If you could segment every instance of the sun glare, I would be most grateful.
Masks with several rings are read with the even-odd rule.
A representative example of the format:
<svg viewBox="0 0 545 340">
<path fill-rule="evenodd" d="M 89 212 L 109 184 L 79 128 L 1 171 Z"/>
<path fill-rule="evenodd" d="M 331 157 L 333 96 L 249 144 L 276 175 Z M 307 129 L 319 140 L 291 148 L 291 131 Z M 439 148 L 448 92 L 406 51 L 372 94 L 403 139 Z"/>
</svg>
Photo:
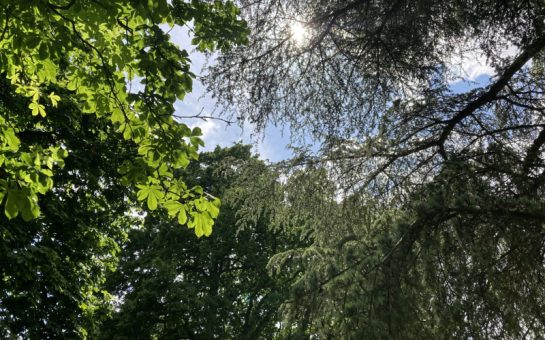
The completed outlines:
<svg viewBox="0 0 545 340">
<path fill-rule="evenodd" d="M 299 45 L 303 43 L 307 40 L 307 29 L 301 23 L 297 22 L 296 22 L 292 24 L 290 28 L 291 38 L 293 40 Z"/>
</svg>

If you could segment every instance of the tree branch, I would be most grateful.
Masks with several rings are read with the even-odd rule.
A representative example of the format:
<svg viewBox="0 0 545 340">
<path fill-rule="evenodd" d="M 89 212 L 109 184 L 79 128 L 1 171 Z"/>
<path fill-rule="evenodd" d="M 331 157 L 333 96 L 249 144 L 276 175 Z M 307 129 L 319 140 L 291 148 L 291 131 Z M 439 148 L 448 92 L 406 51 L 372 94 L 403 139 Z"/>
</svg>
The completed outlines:
<svg viewBox="0 0 545 340">
<path fill-rule="evenodd" d="M 529 172 L 531 166 L 532 166 L 539 155 L 539 151 L 542 146 L 545 145 L 545 127 L 539 134 L 538 136 L 530 147 L 528 151 L 524 160 L 523 167 L 523 169 L 524 173 L 528 173 L 528 170 Z"/>
<path fill-rule="evenodd" d="M 448 123 L 443 130 L 437 142 L 437 146 L 439 147 L 439 152 L 443 158 L 448 159 L 444 148 L 444 144 L 456 125 L 474 112 L 495 99 L 497 95 L 508 83 L 514 75 L 517 72 L 531 59 L 541 51 L 545 46 L 545 36 L 541 36 L 526 48 L 511 64 L 503 73 L 495 83 L 490 86 L 488 90 L 476 99 L 471 102 L 448 121 Z"/>
<path fill-rule="evenodd" d="M 53 4 L 50 2 L 48 2 L 48 5 L 52 8 L 56 9 L 57 10 L 67 10 L 71 8 L 75 3 L 75 0 L 71 0 L 68 4 L 64 5 L 57 5 Z"/>
</svg>

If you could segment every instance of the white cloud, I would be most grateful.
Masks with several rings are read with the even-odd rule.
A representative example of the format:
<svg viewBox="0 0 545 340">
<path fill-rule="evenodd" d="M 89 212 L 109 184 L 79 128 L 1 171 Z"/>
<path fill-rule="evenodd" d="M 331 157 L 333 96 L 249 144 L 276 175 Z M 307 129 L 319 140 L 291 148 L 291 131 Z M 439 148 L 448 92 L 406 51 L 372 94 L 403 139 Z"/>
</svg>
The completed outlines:
<svg viewBox="0 0 545 340">
<path fill-rule="evenodd" d="M 468 80 L 476 80 L 479 76 L 484 75 L 494 75 L 494 70 L 492 66 L 488 64 L 486 58 L 479 52 L 471 52 L 461 56 L 460 59 L 460 72 L 462 76 L 467 77 Z"/>
<path fill-rule="evenodd" d="M 206 140 L 209 140 L 214 138 L 218 135 L 218 131 L 222 130 L 221 129 L 221 126 L 216 121 L 211 119 L 207 119 L 197 123 L 188 125 L 192 128 L 192 129 L 196 127 L 200 128 L 202 132 L 202 138 Z"/>
<path fill-rule="evenodd" d="M 477 41 L 469 41 L 464 44 L 461 44 L 455 48 L 454 54 L 450 61 L 447 64 L 452 75 L 452 82 L 463 81 L 474 81 L 481 76 L 494 76 L 496 72 L 490 61 L 482 49 L 478 47 Z M 507 45 L 500 53 L 501 57 L 513 57 L 517 55 L 518 49 L 512 45 Z"/>
</svg>

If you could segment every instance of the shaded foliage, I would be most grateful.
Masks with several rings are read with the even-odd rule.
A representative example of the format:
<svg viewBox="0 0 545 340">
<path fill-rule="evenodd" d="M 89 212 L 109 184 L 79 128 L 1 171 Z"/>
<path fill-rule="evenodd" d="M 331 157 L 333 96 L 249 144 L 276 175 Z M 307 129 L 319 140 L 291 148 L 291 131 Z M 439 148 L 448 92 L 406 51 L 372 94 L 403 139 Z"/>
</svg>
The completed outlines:
<svg viewBox="0 0 545 340">
<path fill-rule="evenodd" d="M 361 193 L 340 199 L 334 185 L 324 169 L 307 168 L 293 173 L 281 194 L 275 198 L 270 196 L 261 202 L 253 201 L 253 205 L 276 205 L 275 218 L 277 225 L 291 232 L 297 231 L 310 243 L 306 246 L 289 249 L 272 257 L 268 267 L 274 275 L 294 274 L 289 298 L 281 308 L 283 318 L 280 333 L 283 338 L 337 338 L 350 339 L 373 338 L 538 338 L 544 331 L 543 306 L 545 295 L 543 286 L 545 251 L 544 243 L 545 205 L 542 185 L 538 196 L 513 193 L 502 172 L 496 172 L 493 179 L 476 173 L 474 168 L 463 162 L 450 162 L 433 182 L 420 188 L 402 205 L 396 207 Z M 522 188 L 530 183 L 518 182 Z"/>
<path fill-rule="evenodd" d="M 209 89 L 238 116 L 263 128 L 270 123 L 289 123 L 296 143 L 308 145 L 308 131 L 322 149 L 312 156 L 304 147 L 299 157 L 282 165 L 288 183 L 282 194 L 253 201 L 253 205 L 276 205 L 275 225 L 301 234 L 311 245 L 277 254 L 268 265 L 274 273 L 297 272 L 291 299 L 283 305 L 283 334 L 287 337 L 316 338 L 534 338 L 544 332 L 543 305 L 544 231 L 545 137 L 543 98 L 545 38 L 544 23 L 545 7 L 541 1 L 298 1 L 264 0 L 239 2 L 251 30 L 250 43 L 219 58 L 219 63 L 210 68 Z M 475 83 L 458 68 L 471 51 L 484 55 L 495 73 L 485 84 Z M 306 30 L 296 40 L 295 23 Z"/>
<path fill-rule="evenodd" d="M 106 339 L 164 338 L 213 339 L 272 339 L 277 332 L 278 308 L 287 297 L 288 285 L 285 278 L 275 280 L 268 275 L 267 264 L 271 256 L 297 244 L 296 240 L 281 232 L 271 230 L 270 207 L 260 212 L 258 217 L 240 227 L 242 201 L 253 198 L 249 194 L 261 177 L 274 181 L 275 174 L 251 154 L 249 146 L 236 145 L 228 148 L 201 154 L 200 160 L 189 167 L 183 175 L 189 183 L 201 185 L 210 193 L 224 197 L 215 233 L 210 239 L 195 241 L 190 231 L 176 227 L 165 216 L 155 215 L 146 218 L 144 228 L 131 230 L 129 234 L 129 243 L 123 248 L 119 270 L 111 278 L 114 295 L 119 296 L 118 312 L 114 313 L 113 319 L 105 324 L 101 336 Z"/>
<path fill-rule="evenodd" d="M 33 117 L 27 116 L 19 133 L 23 147 L 37 145 L 45 146 L 59 144 L 70 154 L 63 167 L 55 172 L 53 189 L 45 194 L 41 206 L 42 213 L 40 217 L 26 222 L 21 219 L 8 220 L 3 214 L 0 223 L 0 336 L 5 337 L 17 336 L 33 339 L 66 338 L 83 337 L 94 332 L 109 312 L 109 295 L 104 289 L 103 284 L 107 273 L 115 268 L 120 243 L 124 240 L 131 219 L 125 216 L 130 207 L 127 200 L 129 192 L 121 182 L 121 175 L 116 171 L 126 157 L 130 157 L 137 152 L 134 144 L 116 138 L 106 119 L 92 116 L 82 116 L 76 105 L 66 100 L 56 108 L 51 110 L 51 117 L 37 128 Z M 25 108 L 24 100 L 12 92 L 4 81 L 0 97 L 0 109 L 3 117 L 20 114 Z"/>
</svg>

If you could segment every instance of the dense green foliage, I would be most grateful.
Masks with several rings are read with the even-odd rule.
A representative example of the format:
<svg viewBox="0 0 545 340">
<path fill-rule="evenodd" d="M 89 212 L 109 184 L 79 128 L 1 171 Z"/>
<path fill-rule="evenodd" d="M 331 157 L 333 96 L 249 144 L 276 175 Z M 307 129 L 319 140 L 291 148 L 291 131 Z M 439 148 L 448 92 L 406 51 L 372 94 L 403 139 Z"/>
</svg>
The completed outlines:
<svg viewBox="0 0 545 340">
<path fill-rule="evenodd" d="M 448 164 L 436 179 L 416 192 L 401 206 L 393 207 L 367 195 L 352 195 L 340 201 L 334 186 L 323 169 L 306 168 L 294 174 L 284 191 L 284 197 L 275 198 L 288 203 L 278 215 L 288 230 L 300 229 L 301 233 L 309 233 L 310 245 L 282 252 L 273 257 L 269 265 L 273 273 L 300 272 L 292 287 L 292 300 L 282 306 L 289 336 L 350 339 L 401 338 L 535 338 L 545 331 L 543 308 L 545 292 L 541 283 L 543 279 L 545 200 L 541 197 L 513 194 L 505 183 L 492 185 L 488 179 L 474 173 L 474 169 L 463 163 Z M 268 199 L 251 205 L 278 204 Z"/>
<path fill-rule="evenodd" d="M 245 24 L 237 18 L 237 9 L 231 2 L 185 1 L 111 1 L 74 0 L 70 1 L 23 1 L 1 0 L 0 7 L 0 202 L 3 211 L 0 223 L 0 337 L 37 339 L 94 338 L 102 321 L 108 318 L 112 308 L 109 294 L 104 285 L 106 274 L 116 268 L 120 247 L 126 239 L 126 232 L 139 220 L 132 217 L 140 210 L 167 210 L 180 224 L 187 225 L 196 236 L 211 235 L 213 222 L 218 213 L 219 201 L 197 186 L 187 186 L 181 177 L 173 177 L 174 171 L 187 167 L 191 160 L 197 160 L 201 132 L 173 119 L 174 103 L 191 91 L 193 77 L 187 52 L 174 45 L 163 29 L 173 25 L 192 24 L 193 45 L 201 51 L 225 50 L 245 40 Z"/>
<path fill-rule="evenodd" d="M 251 194 L 260 178 L 275 179 L 274 173 L 262 162 L 251 156 L 249 146 L 236 145 L 231 148 L 201 154 L 199 160 L 187 168 L 184 177 L 189 183 L 198 184 L 213 194 L 223 197 L 222 207 L 213 237 L 196 241 L 189 230 L 179 228 L 168 220 L 167 216 L 154 215 L 147 218 L 143 227 L 129 232 L 129 243 L 122 250 L 119 270 L 111 276 L 112 293 L 120 297 L 119 310 L 103 327 L 101 338 L 108 339 L 160 338 L 219 339 L 272 339 L 278 330 L 274 325 L 279 318 L 278 311 L 279 305 L 287 299 L 288 285 L 285 279 L 274 280 L 268 275 L 267 264 L 272 255 L 298 244 L 283 233 L 271 231 L 271 208 L 264 209 L 254 221 L 242 223 L 243 201 L 256 198 Z"/>
<path fill-rule="evenodd" d="M 54 189 L 45 192 L 41 201 L 41 216 L 32 220 L 15 219 L 10 220 L 2 214 L 0 221 L 0 337 L 19 336 L 32 339 L 71 338 L 92 334 L 109 311 L 109 295 L 103 288 L 106 273 L 115 268 L 119 247 L 131 222 L 126 213 L 132 207 L 128 202 L 129 189 L 121 183 L 122 177 L 117 170 L 124 160 L 136 153 L 135 145 L 116 136 L 114 129 L 106 118 L 98 118 L 92 115 L 81 115 L 77 104 L 65 98 L 57 108 L 51 108 L 49 117 L 36 127 L 34 118 L 27 114 L 26 99 L 15 94 L 9 84 L 4 80 L 0 94 L 0 109 L 4 118 L 19 117 L 18 138 L 27 149 L 60 145 L 71 155 L 66 158 L 64 166 L 51 175 Z"/>
<path fill-rule="evenodd" d="M 173 180 L 172 171 L 186 167 L 191 159 L 197 159 L 197 149 L 202 142 L 198 128 L 192 130 L 173 119 L 174 103 L 191 91 L 193 74 L 189 71 L 190 63 L 188 53 L 174 45 L 159 25 L 193 24 L 194 43 L 201 51 L 211 51 L 217 48 L 226 49 L 234 44 L 244 42 L 245 25 L 237 19 L 237 9 L 231 3 L 196 1 L 188 3 L 181 1 L 109 1 L 105 3 L 94 1 L 16 1 L 2 0 L 0 4 L 2 10 L 0 44 L 0 72 L 9 80 L 16 93 L 27 98 L 28 109 L 11 115 L 4 115 L 0 121 L 0 133 L 3 143 L 0 163 L 6 174 L 0 185 L 6 215 L 10 220 L 20 214 L 27 221 L 39 215 L 39 197 L 53 188 L 51 178 L 68 154 L 60 143 L 46 148 L 40 145 L 22 145 L 18 135 L 23 129 L 22 123 L 32 116 L 38 129 L 60 102 L 70 100 L 77 104 L 82 115 L 87 114 L 108 118 L 112 127 L 125 139 L 136 144 L 138 152 L 127 159 L 121 168 L 126 184 L 139 188 L 137 199 L 146 202 L 148 210 L 155 210 L 159 206 L 168 208 L 181 224 L 187 224 L 199 236 L 210 234 L 218 203 L 209 201 L 200 187 L 188 188 L 181 179 Z M 140 90 L 132 91 L 132 84 L 139 82 Z"/>
<path fill-rule="evenodd" d="M 4 212 L 0 217 L 0 337 L 39 339 L 76 338 L 129 339 L 520 339 L 544 337 L 545 322 L 545 3 L 541 0 L 470 1 L 428 0 L 283 0 L 193 1 L 0 0 L 0 205 Z M 195 49 L 204 53 L 221 50 L 204 81 L 226 111 L 262 131 L 271 123 L 290 126 L 297 157 L 272 166 L 257 159 L 247 146 L 238 145 L 198 155 L 202 132 L 173 119 L 174 104 L 192 90 L 189 54 L 173 44 L 166 30 L 174 25 L 187 26 Z M 476 82 L 459 67 L 475 52 L 486 57 L 490 80 Z"/>
</svg>

